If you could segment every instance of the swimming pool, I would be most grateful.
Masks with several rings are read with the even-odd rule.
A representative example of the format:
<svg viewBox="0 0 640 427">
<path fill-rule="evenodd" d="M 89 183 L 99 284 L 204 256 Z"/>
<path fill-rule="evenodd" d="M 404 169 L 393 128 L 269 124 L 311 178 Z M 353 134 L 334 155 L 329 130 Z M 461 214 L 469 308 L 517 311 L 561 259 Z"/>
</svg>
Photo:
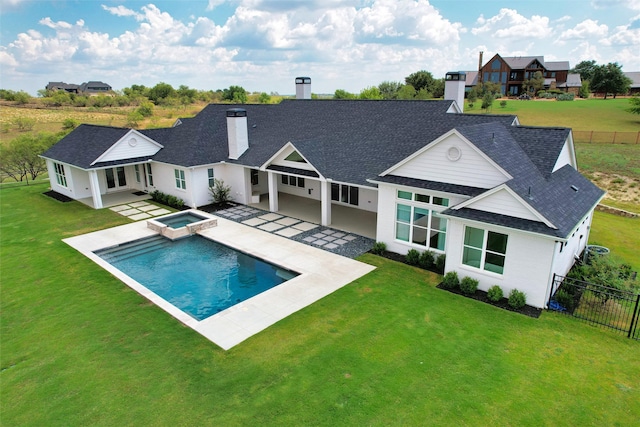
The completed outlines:
<svg viewBox="0 0 640 427">
<path fill-rule="evenodd" d="M 202 320 L 278 285 L 298 275 L 298 273 L 280 267 L 198 235 L 173 241 L 161 236 L 154 236 L 123 244 L 116 247 L 95 251 L 96 255 L 195 319 Z"/>
</svg>

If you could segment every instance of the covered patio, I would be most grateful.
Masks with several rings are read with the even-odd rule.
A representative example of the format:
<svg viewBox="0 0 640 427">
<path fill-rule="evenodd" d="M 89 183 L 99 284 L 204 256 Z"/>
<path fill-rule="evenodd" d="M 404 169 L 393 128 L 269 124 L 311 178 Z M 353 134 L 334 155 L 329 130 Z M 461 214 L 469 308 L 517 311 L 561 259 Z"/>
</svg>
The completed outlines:
<svg viewBox="0 0 640 427">
<path fill-rule="evenodd" d="M 377 213 L 349 207 L 337 204 L 331 204 L 331 222 L 330 227 L 335 229 L 349 232 L 374 239 L 376 236 Z M 280 214 L 316 224 L 321 224 L 321 201 L 292 195 L 287 193 L 278 192 L 278 213 Z M 269 204 L 268 195 L 264 194 L 260 198 L 260 202 L 249 205 L 269 212 Z"/>
</svg>

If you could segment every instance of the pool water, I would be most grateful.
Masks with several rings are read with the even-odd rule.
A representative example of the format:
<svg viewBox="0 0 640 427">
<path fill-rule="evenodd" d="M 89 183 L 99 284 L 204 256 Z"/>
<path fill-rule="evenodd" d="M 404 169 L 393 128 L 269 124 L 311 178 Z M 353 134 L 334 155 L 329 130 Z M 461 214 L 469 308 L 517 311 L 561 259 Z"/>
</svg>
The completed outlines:
<svg viewBox="0 0 640 427">
<path fill-rule="evenodd" d="M 286 270 L 198 235 L 173 241 L 160 236 L 155 236 L 113 248 L 96 251 L 97 255 L 153 292 L 196 319 L 201 320 L 276 286 L 298 275 L 298 273 Z"/>
<path fill-rule="evenodd" d="M 170 227 L 176 229 L 187 225 L 193 223 L 208 219 L 191 213 L 183 213 L 163 218 L 156 218 L 156 222 L 157 221 Z"/>
</svg>

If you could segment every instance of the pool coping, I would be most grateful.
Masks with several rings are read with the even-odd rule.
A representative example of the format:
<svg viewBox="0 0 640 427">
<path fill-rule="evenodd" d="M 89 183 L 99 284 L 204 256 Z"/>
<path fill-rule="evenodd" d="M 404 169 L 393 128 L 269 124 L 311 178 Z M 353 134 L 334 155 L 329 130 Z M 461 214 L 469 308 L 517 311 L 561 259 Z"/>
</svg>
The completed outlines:
<svg viewBox="0 0 640 427">
<path fill-rule="evenodd" d="M 301 275 L 201 321 L 193 318 L 96 255 L 94 251 L 151 236 L 158 235 L 157 231 L 147 228 L 145 220 L 64 239 L 65 243 L 77 250 L 178 320 L 225 350 L 229 349 L 288 316 L 332 293 L 375 269 L 370 265 L 220 217 L 194 209 L 197 214 L 217 219 L 218 226 L 198 231 L 200 235 L 293 271 Z"/>
</svg>

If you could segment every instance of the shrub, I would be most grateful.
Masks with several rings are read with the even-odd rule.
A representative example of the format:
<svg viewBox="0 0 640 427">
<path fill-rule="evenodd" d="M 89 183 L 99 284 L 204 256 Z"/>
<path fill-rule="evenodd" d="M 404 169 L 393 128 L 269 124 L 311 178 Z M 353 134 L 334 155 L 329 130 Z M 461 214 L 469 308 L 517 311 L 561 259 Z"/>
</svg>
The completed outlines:
<svg viewBox="0 0 640 427">
<path fill-rule="evenodd" d="M 442 286 L 447 289 L 454 289 L 459 286 L 460 283 L 457 272 L 453 271 L 451 271 L 445 274 L 442 282 Z"/>
<path fill-rule="evenodd" d="M 488 299 L 493 302 L 497 302 L 501 300 L 502 299 L 504 295 L 502 290 L 500 286 L 496 285 L 494 285 L 488 289 L 487 296 Z"/>
<path fill-rule="evenodd" d="M 378 255 L 382 255 L 386 250 L 386 244 L 383 242 L 376 242 L 373 246 L 371 250 L 372 253 Z"/>
<path fill-rule="evenodd" d="M 557 101 L 573 101 L 574 99 L 574 94 L 572 93 L 563 93 L 556 96 Z"/>
<path fill-rule="evenodd" d="M 223 180 L 220 180 L 214 177 L 214 186 L 209 188 L 210 193 L 212 197 L 212 201 L 217 204 L 227 204 L 230 200 L 231 187 L 225 185 Z"/>
<path fill-rule="evenodd" d="M 519 309 L 525 306 L 526 304 L 526 294 L 516 289 L 512 289 L 510 293 L 508 299 L 508 305 L 515 309 Z"/>
<path fill-rule="evenodd" d="M 407 264 L 412 265 L 418 265 L 420 260 L 420 253 L 415 249 L 410 249 L 407 253 L 405 257 L 405 260 Z"/>
<path fill-rule="evenodd" d="M 15 125 L 20 132 L 31 131 L 35 125 L 36 121 L 35 119 L 26 117 L 19 117 L 13 120 Z"/>
<path fill-rule="evenodd" d="M 570 293 L 563 289 L 559 289 L 554 296 L 555 301 L 556 301 L 565 308 L 569 311 L 573 310 L 574 306 L 574 297 Z"/>
<path fill-rule="evenodd" d="M 72 118 L 68 118 L 64 120 L 63 119 L 62 128 L 65 130 L 74 129 L 78 126 L 79 122 Z"/>
<path fill-rule="evenodd" d="M 500 103 L 500 107 L 503 108 L 505 108 L 507 106 L 507 102 L 506 100 L 502 100 Z"/>
<path fill-rule="evenodd" d="M 436 270 L 441 274 L 443 274 L 444 273 L 446 258 L 445 254 L 442 254 L 438 256 L 435 263 L 436 265 Z"/>
<path fill-rule="evenodd" d="M 434 263 L 434 259 L 435 257 L 433 252 L 428 250 L 423 252 L 420 256 L 419 263 L 420 267 L 424 268 L 425 269 L 430 269 L 433 267 Z"/>
<path fill-rule="evenodd" d="M 460 288 L 464 294 L 471 295 L 475 293 L 477 289 L 479 281 L 470 277 L 466 276 L 461 280 L 460 284 Z"/>
</svg>

